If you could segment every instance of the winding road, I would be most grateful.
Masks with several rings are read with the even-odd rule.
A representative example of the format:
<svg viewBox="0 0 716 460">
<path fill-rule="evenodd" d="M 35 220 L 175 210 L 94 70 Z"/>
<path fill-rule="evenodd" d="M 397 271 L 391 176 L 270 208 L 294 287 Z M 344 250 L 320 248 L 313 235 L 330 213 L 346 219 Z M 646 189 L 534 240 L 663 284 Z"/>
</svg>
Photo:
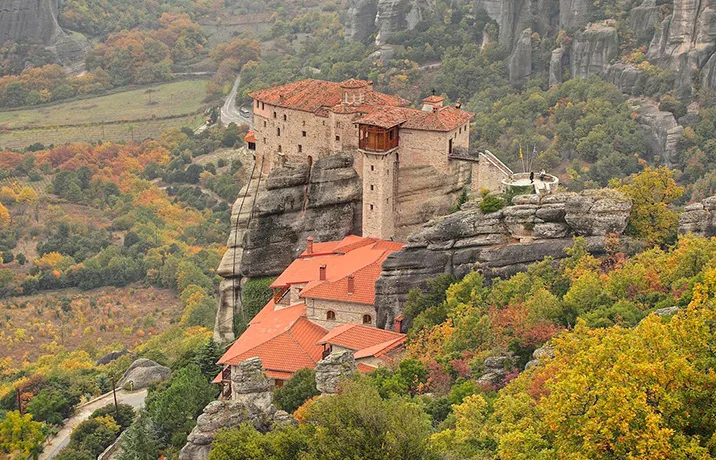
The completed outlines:
<svg viewBox="0 0 716 460">
<path fill-rule="evenodd" d="M 236 105 L 236 97 L 241 79 L 239 74 L 234 84 L 230 93 L 226 99 L 224 104 L 221 109 L 220 114 L 220 118 L 223 125 L 227 125 L 233 122 L 239 125 L 244 124 L 248 124 L 250 129 L 253 129 L 253 121 L 251 117 L 245 117 L 240 113 L 239 109 Z"/>
<path fill-rule="evenodd" d="M 69 444 L 71 431 L 80 423 L 88 419 L 95 410 L 113 403 L 113 396 L 111 392 L 77 408 L 75 413 L 62 428 L 55 437 L 50 440 L 45 446 L 43 452 L 39 457 L 39 460 L 44 460 L 53 458 L 58 455 L 61 450 Z M 135 410 L 144 406 L 144 402 L 147 395 L 147 389 L 131 392 L 121 390 L 117 390 L 117 397 L 118 403 L 131 405 Z"/>
</svg>

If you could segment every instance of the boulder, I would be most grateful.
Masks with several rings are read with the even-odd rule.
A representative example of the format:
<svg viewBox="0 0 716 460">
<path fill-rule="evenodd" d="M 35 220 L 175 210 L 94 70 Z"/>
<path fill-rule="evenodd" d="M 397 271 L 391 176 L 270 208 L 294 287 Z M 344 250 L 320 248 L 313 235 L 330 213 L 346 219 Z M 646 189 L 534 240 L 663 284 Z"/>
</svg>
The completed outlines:
<svg viewBox="0 0 716 460">
<path fill-rule="evenodd" d="M 98 359 L 96 363 L 98 365 L 105 365 L 123 356 L 128 354 L 128 351 L 125 349 L 122 350 L 114 351 L 107 354 Z"/>
<path fill-rule="evenodd" d="M 497 356 L 489 357 L 484 360 L 484 371 L 482 376 L 477 379 L 477 384 L 485 386 L 498 386 L 503 382 L 505 377 L 514 365 L 513 358 L 510 356 L 503 355 L 501 356 Z"/>
<path fill-rule="evenodd" d="M 679 216 L 679 234 L 687 234 L 692 233 L 698 235 L 709 237 L 716 236 L 716 206 L 716 196 L 706 198 L 701 202 L 688 205 Z"/>
<path fill-rule="evenodd" d="M 119 381 L 117 385 L 118 388 L 127 388 L 133 390 L 137 390 L 146 388 L 152 384 L 167 380 L 171 374 L 171 370 L 167 367 L 161 365 L 151 360 L 145 358 L 141 358 L 134 361 L 126 371 L 123 376 Z"/>
<path fill-rule="evenodd" d="M 552 359 L 555 357 L 554 348 L 553 346 L 547 345 L 546 344 L 541 347 L 536 349 L 532 355 L 532 359 L 525 366 L 525 370 L 543 364 L 545 360 Z"/>
<path fill-rule="evenodd" d="M 334 394 L 339 392 L 339 385 L 342 380 L 351 376 L 357 371 L 357 367 L 355 359 L 351 351 L 344 351 L 332 353 L 317 363 L 315 368 L 316 376 L 316 388 L 323 394 Z"/>
<path fill-rule="evenodd" d="M 655 315 L 664 317 L 668 316 L 672 316 L 676 314 L 681 310 L 679 307 L 674 306 L 672 307 L 667 307 L 655 310 L 653 313 Z"/>
</svg>

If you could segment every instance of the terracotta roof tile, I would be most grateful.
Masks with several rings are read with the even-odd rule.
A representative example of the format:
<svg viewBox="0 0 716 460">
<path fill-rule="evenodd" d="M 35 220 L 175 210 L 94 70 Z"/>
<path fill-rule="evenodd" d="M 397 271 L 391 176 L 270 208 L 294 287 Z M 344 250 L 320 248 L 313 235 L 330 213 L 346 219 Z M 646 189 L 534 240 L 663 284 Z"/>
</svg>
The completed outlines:
<svg viewBox="0 0 716 460">
<path fill-rule="evenodd" d="M 406 335 L 387 330 L 355 324 L 344 324 L 333 329 L 318 341 L 318 345 L 330 344 L 357 351 L 369 348 L 379 344 L 384 345 L 381 349 L 386 347 L 397 340 L 404 340 Z"/>
<path fill-rule="evenodd" d="M 392 350 L 403 344 L 407 339 L 407 335 L 400 334 L 400 336 L 372 346 L 358 350 L 354 355 L 355 359 L 358 359 L 375 356 L 379 356 L 385 352 Z"/>
<path fill-rule="evenodd" d="M 444 97 L 439 96 L 435 95 L 430 96 L 423 99 L 423 102 L 432 104 L 439 103 L 444 101 Z"/>
<path fill-rule="evenodd" d="M 244 140 L 245 142 L 250 143 L 256 143 L 256 140 L 254 131 L 250 131 L 245 135 Z"/>
<path fill-rule="evenodd" d="M 360 80 L 351 78 L 349 79 L 339 83 L 340 87 L 347 88 L 360 88 L 365 87 L 371 84 L 372 84 L 372 82 L 363 80 Z"/>
<path fill-rule="evenodd" d="M 385 107 L 359 119 L 354 123 L 377 126 L 386 129 L 398 125 L 406 129 L 449 132 L 465 124 L 471 119 L 474 114 L 457 108 L 448 106 L 440 108 L 436 111 L 425 111 L 416 109 L 401 107 Z"/>
<path fill-rule="evenodd" d="M 374 371 L 378 368 L 371 366 L 370 366 L 364 363 L 357 363 L 357 370 L 362 373 L 369 373 Z"/>
<path fill-rule="evenodd" d="M 254 99 L 276 106 L 315 113 L 319 116 L 327 116 L 330 109 L 336 107 L 346 107 L 341 105 L 341 84 L 362 86 L 345 86 L 349 88 L 366 86 L 369 82 L 358 80 L 348 80 L 342 83 L 311 79 L 306 79 L 284 85 L 252 92 L 248 95 Z M 406 105 L 407 101 L 397 96 L 392 96 L 370 90 L 367 90 L 362 103 L 356 106 L 349 106 L 354 108 L 351 112 L 369 113 L 375 110 L 375 106 L 399 106 Z"/>
</svg>

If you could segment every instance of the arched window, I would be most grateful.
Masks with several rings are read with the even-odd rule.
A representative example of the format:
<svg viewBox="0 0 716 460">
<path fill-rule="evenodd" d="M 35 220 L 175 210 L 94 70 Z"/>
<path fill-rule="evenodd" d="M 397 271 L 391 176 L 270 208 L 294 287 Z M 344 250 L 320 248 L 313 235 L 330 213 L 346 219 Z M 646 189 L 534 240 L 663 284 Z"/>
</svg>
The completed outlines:
<svg viewBox="0 0 716 460">
<path fill-rule="evenodd" d="M 326 312 L 326 319 L 330 321 L 334 321 L 336 319 L 336 315 L 334 311 L 330 310 Z"/>
<path fill-rule="evenodd" d="M 372 324 L 372 319 L 371 315 L 365 314 L 367 315 L 363 315 L 363 324 Z"/>
</svg>

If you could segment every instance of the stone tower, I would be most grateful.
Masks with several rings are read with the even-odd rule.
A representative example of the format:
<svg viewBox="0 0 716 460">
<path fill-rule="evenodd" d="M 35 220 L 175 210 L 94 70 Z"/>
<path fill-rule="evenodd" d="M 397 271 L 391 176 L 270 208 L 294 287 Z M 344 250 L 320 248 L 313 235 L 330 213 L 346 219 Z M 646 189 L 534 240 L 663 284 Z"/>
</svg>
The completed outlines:
<svg viewBox="0 0 716 460">
<path fill-rule="evenodd" d="M 395 236 L 395 209 L 398 172 L 398 154 L 397 149 L 392 149 L 385 152 L 373 152 L 363 151 L 364 156 L 363 163 L 363 223 L 362 234 L 366 237 L 372 237 L 390 240 Z"/>
</svg>

